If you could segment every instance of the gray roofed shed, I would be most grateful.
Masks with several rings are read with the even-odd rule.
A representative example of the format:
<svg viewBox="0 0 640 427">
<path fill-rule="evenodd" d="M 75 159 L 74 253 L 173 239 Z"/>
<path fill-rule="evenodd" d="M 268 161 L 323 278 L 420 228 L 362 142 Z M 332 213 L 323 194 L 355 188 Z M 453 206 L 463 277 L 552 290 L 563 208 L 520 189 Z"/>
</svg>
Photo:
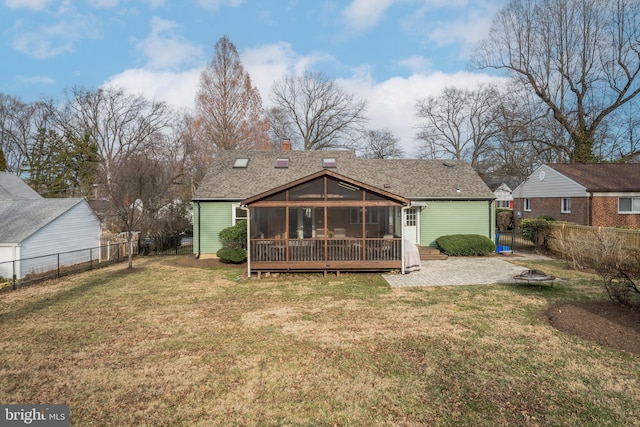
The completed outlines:
<svg viewBox="0 0 640 427">
<path fill-rule="evenodd" d="M 17 176 L 13 174 L 5 172 L 0 172 L 0 200 L 35 199 L 43 199 L 40 195 Z"/>
<path fill-rule="evenodd" d="M 0 227 L 0 243 L 20 243 L 34 234 L 48 224 L 52 222 L 78 204 L 84 202 L 84 199 L 49 199 L 41 198 L 39 199 L 11 200 L 0 200 L 0 215 L 2 227 Z"/>
</svg>

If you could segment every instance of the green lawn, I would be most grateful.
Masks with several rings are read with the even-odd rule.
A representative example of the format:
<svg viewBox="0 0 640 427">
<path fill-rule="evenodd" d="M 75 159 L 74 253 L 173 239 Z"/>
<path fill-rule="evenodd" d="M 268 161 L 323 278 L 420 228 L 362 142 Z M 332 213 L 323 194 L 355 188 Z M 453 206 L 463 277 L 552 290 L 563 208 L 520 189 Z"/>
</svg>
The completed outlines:
<svg viewBox="0 0 640 427">
<path fill-rule="evenodd" d="M 584 299 L 606 299 L 593 276 L 564 269 L 562 262 L 526 264 L 566 279 L 550 288 L 505 285 L 391 289 L 378 274 L 352 274 L 324 278 L 320 275 L 283 275 L 260 280 L 242 280 L 242 270 L 179 267 L 180 257 L 135 259 L 133 273 L 118 265 L 0 294 L 1 403 L 69 403 L 72 425 L 90 426 L 171 425 L 218 425 L 457 426 L 638 425 L 640 421 L 640 357 L 605 348 L 559 332 L 537 318 L 550 303 Z"/>
</svg>

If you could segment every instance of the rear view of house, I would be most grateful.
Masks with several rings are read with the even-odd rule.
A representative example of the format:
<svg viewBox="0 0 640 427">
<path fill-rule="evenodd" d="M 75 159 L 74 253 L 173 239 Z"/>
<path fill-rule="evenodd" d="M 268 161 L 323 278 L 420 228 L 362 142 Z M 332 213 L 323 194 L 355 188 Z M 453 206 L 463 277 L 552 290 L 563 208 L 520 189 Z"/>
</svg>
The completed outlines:
<svg viewBox="0 0 640 427">
<path fill-rule="evenodd" d="M 326 271 L 403 269 L 406 265 L 406 253 L 419 247 L 435 246 L 437 237 L 449 234 L 481 234 L 493 239 L 495 211 L 493 205 L 494 195 L 470 166 L 464 161 L 401 159 L 358 159 L 353 151 L 276 151 L 251 152 L 229 151 L 219 153 L 194 197 L 194 251 L 196 255 L 215 254 L 221 247 L 218 235 L 221 230 L 241 220 L 248 220 L 248 271 Z"/>
<path fill-rule="evenodd" d="M 89 261 L 89 252 L 72 252 L 100 246 L 101 224 L 85 199 L 78 198 L 58 199 L 48 199 L 41 196 L 15 175 L 8 173 L 0 173 L 0 277 L 10 278 L 14 275 L 19 280 L 29 273 L 38 272 L 47 268 L 46 257 L 44 262 L 42 256 L 61 254 L 50 259 L 51 266 L 76 264 Z"/>
</svg>

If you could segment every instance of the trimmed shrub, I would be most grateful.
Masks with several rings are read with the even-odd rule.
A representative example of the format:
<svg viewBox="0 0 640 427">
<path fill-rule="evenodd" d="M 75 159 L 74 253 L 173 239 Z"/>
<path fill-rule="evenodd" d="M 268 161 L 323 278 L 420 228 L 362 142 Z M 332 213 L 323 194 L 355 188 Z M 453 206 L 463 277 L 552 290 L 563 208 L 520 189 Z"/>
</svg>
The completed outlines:
<svg viewBox="0 0 640 427">
<path fill-rule="evenodd" d="M 245 250 L 241 248 L 234 248 L 224 247 L 219 250 L 216 254 L 222 262 L 229 263 L 240 264 L 246 261 L 247 255 Z"/>
<path fill-rule="evenodd" d="M 246 221 L 239 221 L 236 225 L 223 229 L 219 234 L 219 238 L 223 246 L 216 254 L 223 262 L 234 263 L 241 263 L 245 261 L 247 257 L 246 250 L 247 230 Z"/>
<path fill-rule="evenodd" d="M 235 226 L 228 227 L 220 231 L 219 236 L 220 241 L 223 247 L 234 248 L 245 248 L 247 239 L 247 230 L 246 221 L 238 221 Z"/>
<path fill-rule="evenodd" d="M 441 236 L 436 239 L 436 243 L 441 250 L 446 254 L 450 256 L 483 256 L 495 251 L 496 247 L 494 243 L 488 237 L 474 234 L 461 234 L 457 235 L 451 235 Z"/>
</svg>

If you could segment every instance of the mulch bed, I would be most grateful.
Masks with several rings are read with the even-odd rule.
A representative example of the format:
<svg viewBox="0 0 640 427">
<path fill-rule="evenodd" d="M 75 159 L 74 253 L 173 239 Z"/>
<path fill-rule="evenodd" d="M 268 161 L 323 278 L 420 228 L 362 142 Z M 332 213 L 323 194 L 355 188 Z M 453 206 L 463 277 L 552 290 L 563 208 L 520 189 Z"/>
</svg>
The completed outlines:
<svg viewBox="0 0 640 427">
<path fill-rule="evenodd" d="M 626 351 L 640 356 L 640 309 L 634 309 L 609 301 L 586 301 L 567 304 L 550 306 L 543 314 L 543 318 L 558 330 L 610 348 Z"/>
</svg>

